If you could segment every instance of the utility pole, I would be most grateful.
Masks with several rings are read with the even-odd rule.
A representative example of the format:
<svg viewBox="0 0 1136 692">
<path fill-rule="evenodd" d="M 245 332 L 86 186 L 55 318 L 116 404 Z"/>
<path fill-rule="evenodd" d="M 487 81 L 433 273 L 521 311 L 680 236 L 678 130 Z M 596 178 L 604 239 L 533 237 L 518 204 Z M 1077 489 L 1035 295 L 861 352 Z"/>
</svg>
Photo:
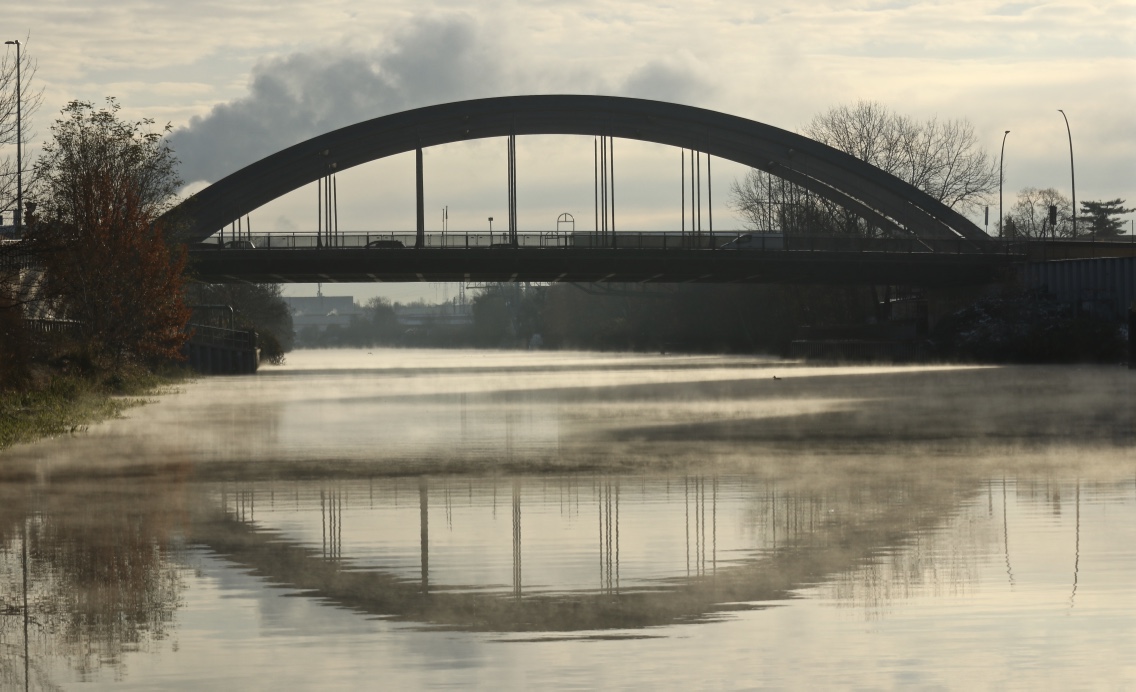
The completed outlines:
<svg viewBox="0 0 1136 692">
<path fill-rule="evenodd" d="M 999 215 L 998 232 L 999 238 L 1003 238 L 1003 225 L 1004 221 L 1003 208 L 1003 170 L 1005 142 L 1010 130 L 1004 132 L 1001 149 L 999 171 Z"/>
<path fill-rule="evenodd" d="M 1069 144 L 1071 176 L 1072 200 L 1072 234 L 1075 239 L 1077 236 L 1077 210 L 1075 192 L 1075 177 L 1072 140 L 1068 120 L 1066 115 L 1062 109 L 1057 109 L 1061 113 L 1065 121 Z"/>
</svg>

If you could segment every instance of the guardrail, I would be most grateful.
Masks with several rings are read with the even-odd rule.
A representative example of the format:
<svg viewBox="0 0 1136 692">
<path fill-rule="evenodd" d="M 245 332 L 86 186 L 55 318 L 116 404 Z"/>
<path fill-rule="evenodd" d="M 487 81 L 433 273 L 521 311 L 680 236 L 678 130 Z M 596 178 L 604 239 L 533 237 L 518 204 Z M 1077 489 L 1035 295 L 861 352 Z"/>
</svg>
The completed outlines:
<svg viewBox="0 0 1136 692">
<path fill-rule="evenodd" d="M 570 249 L 713 250 L 735 252 L 855 252 L 1025 255 L 1026 243 L 1019 240 L 993 240 L 979 244 L 961 237 L 948 239 L 882 238 L 783 235 L 778 233 L 758 233 L 730 232 L 698 235 L 690 233 L 621 231 L 605 235 L 588 232 L 523 232 L 518 234 L 516 244 L 511 244 L 507 233 L 470 232 L 432 232 L 423 237 L 424 249 Z M 390 250 L 414 249 L 417 235 L 410 231 L 345 233 L 329 238 L 309 233 L 285 233 L 257 234 L 221 244 L 219 237 L 193 246 L 197 249 L 265 249 L 278 250 L 301 249 L 345 249 Z M 752 239 L 744 248 L 730 245 L 736 238 L 749 235 Z"/>
</svg>

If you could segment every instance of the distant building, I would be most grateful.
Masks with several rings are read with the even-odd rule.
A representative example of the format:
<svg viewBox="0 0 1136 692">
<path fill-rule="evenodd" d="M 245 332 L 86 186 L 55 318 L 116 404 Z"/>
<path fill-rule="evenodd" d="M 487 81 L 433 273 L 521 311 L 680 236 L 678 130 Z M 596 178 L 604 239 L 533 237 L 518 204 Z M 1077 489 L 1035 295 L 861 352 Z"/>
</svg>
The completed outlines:
<svg viewBox="0 0 1136 692">
<path fill-rule="evenodd" d="M 355 317 L 360 316 L 362 311 L 355 305 L 353 296 L 327 296 L 319 295 L 312 297 L 282 297 L 290 308 L 293 320 L 294 332 L 299 333 L 309 327 L 314 327 L 322 331 L 332 325 L 347 327 Z"/>
<path fill-rule="evenodd" d="M 439 327 L 444 326 L 452 327 L 472 325 L 473 321 L 472 305 L 453 302 L 439 305 L 405 305 L 397 304 L 393 306 L 394 313 L 399 324 L 408 327 L 435 326 Z"/>
</svg>

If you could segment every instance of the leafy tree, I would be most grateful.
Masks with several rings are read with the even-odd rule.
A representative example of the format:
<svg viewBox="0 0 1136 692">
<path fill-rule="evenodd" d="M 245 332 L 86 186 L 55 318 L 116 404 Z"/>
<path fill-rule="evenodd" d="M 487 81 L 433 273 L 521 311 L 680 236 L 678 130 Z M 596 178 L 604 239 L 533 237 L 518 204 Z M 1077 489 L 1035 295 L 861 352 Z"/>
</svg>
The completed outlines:
<svg viewBox="0 0 1136 692">
<path fill-rule="evenodd" d="M 187 288 L 187 301 L 194 306 L 212 306 L 223 305 L 232 307 L 236 328 L 255 329 L 263 340 L 270 334 L 279 344 L 283 351 L 291 351 L 293 344 L 293 321 L 291 311 L 282 297 L 282 285 L 269 283 L 253 284 L 212 284 L 192 283 Z M 228 323 L 215 325 L 228 327 Z M 195 315 L 195 322 L 202 317 Z"/>
<path fill-rule="evenodd" d="M 1081 215 L 1079 219 L 1089 224 L 1088 232 L 1096 237 L 1105 238 L 1115 237 L 1124 234 L 1124 223 L 1118 216 L 1136 211 L 1136 209 L 1123 207 L 1125 200 L 1119 198 L 1108 201 L 1081 201 Z"/>
<path fill-rule="evenodd" d="M 404 330 L 399 323 L 393 306 L 389 300 L 381 297 L 374 297 L 369 300 L 364 307 L 363 312 L 365 322 L 373 343 L 396 343 Z"/>
<path fill-rule="evenodd" d="M 112 96 L 104 108 L 97 110 L 91 102 L 72 101 L 60 112 L 64 116 L 51 127 L 53 138 L 44 146 L 42 155 L 36 166 L 37 178 L 34 190 L 43 218 L 80 228 L 106 223 L 119 225 L 131 213 L 147 220 L 155 220 L 172 205 L 182 182 L 176 173 L 177 161 L 164 136 L 173 128 L 168 124 L 159 131 L 152 130 L 154 120 L 124 121 L 117 115 L 121 107 Z"/>
<path fill-rule="evenodd" d="M 167 245 L 159 216 L 169 205 L 181 182 L 175 173 L 176 161 L 161 132 L 150 131 L 151 120 L 123 121 L 118 116 L 119 104 L 109 98 L 107 107 L 97 110 L 88 102 L 72 101 L 52 127 L 53 136 L 36 165 L 37 182 L 33 192 L 42 213 L 30 233 L 50 248 L 43 255 L 46 293 L 54 298 L 60 314 L 80 322 L 91 358 L 108 359 L 115 368 L 131 357 L 149 360 L 177 358 L 186 338 L 183 330 L 190 313 L 183 300 L 184 248 Z"/>
<path fill-rule="evenodd" d="M 486 285 L 472 301 L 472 309 L 474 324 L 474 339 L 479 345 L 493 347 L 517 343 L 527 343 L 533 333 L 539 333 L 539 288 L 525 287 L 519 284 L 494 283 Z"/>
</svg>

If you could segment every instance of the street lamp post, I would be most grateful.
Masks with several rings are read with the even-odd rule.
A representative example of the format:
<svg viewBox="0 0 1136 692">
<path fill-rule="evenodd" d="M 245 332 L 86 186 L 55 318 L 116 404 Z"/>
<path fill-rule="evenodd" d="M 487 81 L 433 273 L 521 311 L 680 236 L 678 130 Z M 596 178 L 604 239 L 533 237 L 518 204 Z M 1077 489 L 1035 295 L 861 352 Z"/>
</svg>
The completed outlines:
<svg viewBox="0 0 1136 692">
<path fill-rule="evenodd" d="M 1005 131 L 1001 147 L 999 171 L 999 221 L 998 228 L 999 238 L 1003 238 L 1003 225 L 1004 221 L 1003 210 L 1003 167 L 1005 142 L 1010 131 Z"/>
<path fill-rule="evenodd" d="M 1075 176 L 1073 158 L 1073 151 L 1071 133 L 1067 117 L 1062 109 L 1057 110 L 1061 113 L 1065 121 L 1069 143 L 1072 193 L 1072 234 L 1075 239 L 1077 236 L 1077 210 L 1075 192 Z"/>
<path fill-rule="evenodd" d="M 17 130 L 17 202 L 14 221 L 16 238 L 21 237 L 23 200 L 22 199 L 22 132 L 21 111 L 22 111 L 20 42 L 16 40 L 5 41 L 5 45 L 16 45 L 16 108 Z"/>
<path fill-rule="evenodd" d="M 493 234 L 492 227 L 493 217 L 488 217 L 490 241 L 491 246 L 493 242 Z"/>
</svg>

